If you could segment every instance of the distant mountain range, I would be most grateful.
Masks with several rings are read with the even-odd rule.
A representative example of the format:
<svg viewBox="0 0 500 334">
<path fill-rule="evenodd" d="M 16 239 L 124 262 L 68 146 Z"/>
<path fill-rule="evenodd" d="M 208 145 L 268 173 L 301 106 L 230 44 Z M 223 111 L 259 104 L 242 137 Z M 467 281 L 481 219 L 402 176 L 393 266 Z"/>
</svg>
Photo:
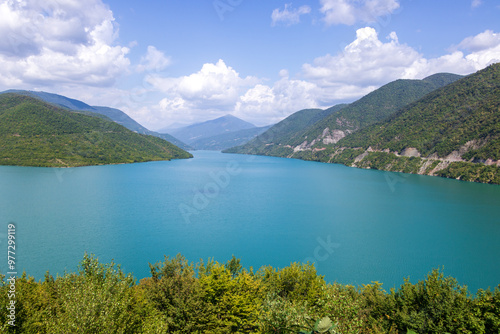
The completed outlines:
<svg viewBox="0 0 500 334">
<path fill-rule="evenodd" d="M 239 131 L 228 132 L 213 136 L 200 138 L 190 144 L 197 149 L 202 150 L 222 150 L 247 143 L 249 141 L 269 129 L 272 126 L 266 126 L 264 127 L 256 127 L 248 129 L 239 130 Z"/>
<path fill-rule="evenodd" d="M 91 106 L 81 101 L 69 98 L 61 95 L 44 92 L 19 90 L 9 90 L 2 93 L 15 93 L 38 98 L 53 105 L 68 109 L 82 112 L 86 111 L 103 115 L 119 124 L 123 125 L 130 130 L 141 134 L 145 134 L 155 136 L 164 139 L 185 150 L 191 150 L 193 148 L 176 138 L 166 133 L 160 133 L 149 130 L 135 121 L 122 111 L 118 109 L 98 106 Z"/>
<path fill-rule="evenodd" d="M 15 93 L 38 98 L 53 105 L 85 113 L 96 113 L 102 115 L 106 118 L 124 126 L 130 130 L 141 134 L 145 134 L 155 136 L 164 139 L 185 150 L 221 150 L 244 144 L 270 127 L 257 127 L 232 115 L 228 115 L 204 122 L 182 127 L 171 129 L 166 128 L 158 131 L 151 131 L 138 123 L 121 110 L 113 108 L 100 106 L 91 106 L 81 101 L 56 94 L 36 91 L 16 90 L 9 90 L 2 93 Z"/>
<path fill-rule="evenodd" d="M 153 136 L 141 134 L 132 131 L 100 114 L 85 110 L 79 111 L 59 107 L 26 94 L 4 93 L 0 95 L 0 165 L 59 167 L 67 167 L 166 160 L 192 157 L 192 155 L 163 139 Z M 82 107 L 77 100 L 73 100 L 74 107 Z"/>
<path fill-rule="evenodd" d="M 227 115 L 211 120 L 175 129 L 169 130 L 172 135 L 193 147 L 200 150 L 221 150 L 246 143 L 253 138 L 267 130 L 271 126 L 263 127 L 257 127 L 250 123 L 231 115 Z"/>
<path fill-rule="evenodd" d="M 500 184 L 500 64 L 494 64 L 483 70 L 466 77 L 450 74 L 437 74 L 421 80 L 397 80 L 382 87 L 353 103 L 345 106 L 338 106 L 325 110 L 327 116 L 318 110 L 299 111 L 244 145 L 223 151 L 229 153 L 260 154 L 345 164 L 349 166 L 450 177 L 462 180 Z"/>
</svg>

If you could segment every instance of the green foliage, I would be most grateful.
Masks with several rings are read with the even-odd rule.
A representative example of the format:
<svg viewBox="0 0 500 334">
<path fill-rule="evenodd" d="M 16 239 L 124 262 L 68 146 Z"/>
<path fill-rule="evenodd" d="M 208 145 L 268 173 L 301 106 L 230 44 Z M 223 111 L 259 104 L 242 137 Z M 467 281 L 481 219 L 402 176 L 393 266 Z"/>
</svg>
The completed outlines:
<svg viewBox="0 0 500 334">
<path fill-rule="evenodd" d="M 433 271 L 423 280 L 413 285 L 407 278 L 398 290 L 392 289 L 388 294 L 377 281 L 357 288 L 335 283 L 327 285 L 311 264 L 294 264 L 282 269 L 264 267 L 255 273 L 242 268 L 239 259 L 234 257 L 223 265 L 212 260 L 195 265 L 179 255 L 151 265 L 151 276 L 136 284 L 132 276 L 124 274 L 115 263 L 102 264 L 93 256 L 85 255 L 77 272 L 55 278 L 47 273 L 43 281 L 37 282 L 25 274 L 16 279 L 16 327 L 8 326 L 6 306 L 0 309 L 0 332 L 5 333 L 170 333 L 263 333 L 291 334 L 306 333 L 381 334 L 417 333 L 422 334 L 466 333 L 488 334 L 500 332 L 500 285 L 492 291 L 480 289 L 474 297 L 453 278 L 447 277 L 439 270 Z M 7 306 L 9 285 L 0 273 L 0 303 Z"/>
<path fill-rule="evenodd" d="M 161 314 L 165 325 L 168 329 L 170 333 L 182 333 L 186 331 L 194 331 L 200 326 L 204 316 L 207 311 L 200 300 L 201 289 L 195 277 L 194 265 L 189 263 L 183 256 L 178 255 L 174 258 L 165 257 L 165 261 L 150 265 L 151 274 L 151 278 L 141 281 L 141 288 L 144 289 L 147 301 L 151 304 L 152 308 Z"/>
<path fill-rule="evenodd" d="M 307 126 L 291 116 L 286 120 L 290 123 L 282 129 L 293 128 L 295 122 L 302 127 L 300 133 L 293 132 L 293 140 L 286 136 L 277 125 L 253 141 L 229 152 L 269 155 L 324 162 L 339 163 L 352 166 L 410 173 L 429 174 L 469 181 L 500 184 L 499 167 L 484 165 L 489 160 L 496 161 L 500 160 L 500 62 L 464 78 L 450 74 L 437 74 L 421 80 L 397 80 L 378 89 L 355 102 Z M 334 144 L 324 144 L 323 139 L 325 129 L 342 131 L 347 135 Z M 451 153 L 459 154 L 465 162 L 453 163 L 441 171 L 435 171 L 441 161 Z M 407 148 L 415 148 L 423 158 L 399 156 Z M 311 145 L 314 139 L 315 144 L 304 151 L 294 151 L 294 147 L 305 142 Z M 373 152 L 367 154 L 361 161 L 355 162 L 355 158 L 371 147 Z M 279 136 L 274 136 L 273 132 L 278 132 Z M 305 114 L 303 110 L 296 115 Z"/>
<path fill-rule="evenodd" d="M 131 274 L 125 275 L 121 269 L 113 263 L 109 264 L 101 264 L 95 257 L 86 255 L 80 265 L 80 270 L 78 274 L 67 274 L 53 282 L 49 281 L 45 283 L 52 286 L 53 292 L 57 299 L 57 303 L 50 303 L 49 308 L 49 316 L 47 320 L 47 333 L 127 333 L 137 331 L 140 327 L 141 321 L 133 311 L 135 303 L 132 287 L 135 283 Z"/>
<path fill-rule="evenodd" d="M 24 275 L 16 280 L 16 327 L 9 326 L 6 322 L 2 321 L 2 332 L 7 333 L 123 333 L 139 332 L 142 321 L 136 308 L 136 303 L 133 292 L 134 279 L 130 274 L 126 275 L 114 263 L 108 264 L 102 264 L 92 256 L 85 255 L 80 265 L 79 274 L 71 273 L 55 279 L 47 273 L 44 282 L 37 283 L 33 278 L 28 278 Z M 0 319 L 5 320 L 4 307 L 0 313 Z M 1 293 L 6 295 L 6 287 L 4 283 Z"/>
<path fill-rule="evenodd" d="M 485 333 L 484 322 L 480 320 L 481 316 L 476 310 L 474 304 L 474 300 L 469 297 L 466 287 L 459 286 L 455 278 L 445 277 L 439 270 L 435 270 L 427 276 L 426 281 L 421 281 L 416 284 L 411 284 L 407 279 L 398 291 L 393 293 L 395 307 L 391 317 L 398 328 L 408 328 L 422 334 L 431 333 L 443 333 L 447 332 L 458 333 Z"/>
<path fill-rule="evenodd" d="M 16 94 L 0 94 L 0 165 L 36 166 L 51 167 L 69 167 L 106 164 L 139 162 L 191 157 L 190 154 L 159 138 L 135 133 L 112 121 L 59 108 L 30 97 Z"/>
<path fill-rule="evenodd" d="M 331 333 L 335 333 L 337 332 L 333 329 L 337 326 L 333 324 L 329 317 L 324 317 L 324 318 L 317 320 L 312 330 L 308 331 L 300 331 L 299 334 L 314 334 Z"/>
<path fill-rule="evenodd" d="M 265 299 L 262 305 L 261 315 L 259 319 L 260 327 L 262 333 L 268 333 L 285 334 L 297 332 L 307 327 L 312 318 L 308 313 L 308 308 L 305 302 L 297 301 L 292 301 L 288 299 L 272 293 L 270 293 Z"/>
<path fill-rule="evenodd" d="M 493 292 L 489 290 L 479 290 L 475 301 L 476 303 L 476 312 L 482 315 L 484 323 L 484 333 L 500 333 L 500 285 L 495 288 Z"/>
<path fill-rule="evenodd" d="M 260 281 L 255 279 L 252 275 L 245 271 L 240 272 L 234 277 L 227 267 L 216 262 L 211 264 L 209 273 L 206 272 L 200 275 L 199 281 L 202 291 L 202 301 L 209 307 L 210 311 L 206 320 L 204 333 L 247 333 L 256 331 L 261 301 L 260 292 Z"/>
<path fill-rule="evenodd" d="M 312 109 L 301 110 L 291 115 L 251 141 L 244 145 L 226 150 L 225 153 L 237 153 L 267 155 L 285 157 L 291 156 L 302 159 L 318 161 L 328 160 L 323 153 L 313 154 L 301 151 L 294 153 L 293 148 L 306 141 L 310 143 L 315 139 L 320 137 L 325 129 L 354 131 L 379 121 L 396 112 L 400 108 L 414 101 L 428 93 L 461 77 L 450 74 L 438 74 L 422 80 L 397 80 L 382 87 L 350 105 L 337 105 L 326 110 Z M 326 147 L 320 141 L 316 148 Z"/>
<path fill-rule="evenodd" d="M 422 80 L 397 80 L 383 86 L 336 113 L 315 124 L 305 132 L 303 139 L 309 138 L 309 141 L 320 136 L 327 127 L 330 130 L 347 130 L 353 132 L 375 123 L 383 120 L 397 112 L 401 108 L 408 105 L 429 93 L 439 88 L 443 85 L 458 79 L 460 76 L 448 74 L 440 74 L 435 79 L 429 78 Z M 437 80 L 440 75 L 443 80 Z"/>
<path fill-rule="evenodd" d="M 333 284 L 324 284 L 321 288 L 321 292 L 315 304 L 313 313 L 315 317 L 327 316 L 335 322 L 336 324 L 335 330 L 339 333 L 350 334 L 360 333 L 367 325 L 366 317 L 363 313 L 359 292 L 353 286 L 346 286 L 335 283 Z"/>
<path fill-rule="evenodd" d="M 266 293 L 274 292 L 277 295 L 292 301 L 305 301 L 311 305 L 313 305 L 319 296 L 321 287 L 324 283 L 324 277 L 317 275 L 314 265 L 310 264 L 293 263 L 288 267 L 277 269 L 269 266 L 261 268 L 256 275 L 261 278 Z"/>
<path fill-rule="evenodd" d="M 411 147 L 416 149 L 424 156 L 429 156 L 435 152 L 439 157 L 444 157 L 469 142 L 475 140 L 479 148 L 470 150 L 464 157 L 469 160 L 485 160 L 490 158 L 496 160 L 500 159 L 500 64 L 496 64 L 433 92 L 418 101 L 403 108 L 393 115 L 382 122 L 370 126 L 341 140 L 338 145 L 348 147 L 355 147 L 372 148 L 381 150 L 388 149 L 392 152 L 397 152 L 401 153 L 403 149 Z"/>
<path fill-rule="evenodd" d="M 422 159 L 415 157 L 399 157 L 392 153 L 380 152 L 369 152 L 365 158 L 356 164 L 357 167 L 398 172 L 411 173 L 416 174 L 421 166 L 422 164 Z"/>
<path fill-rule="evenodd" d="M 447 167 L 437 172 L 436 175 L 444 177 L 457 179 L 466 181 L 486 183 L 496 184 L 500 184 L 500 167 L 488 165 L 470 163 L 466 162 L 453 162 Z"/>
</svg>

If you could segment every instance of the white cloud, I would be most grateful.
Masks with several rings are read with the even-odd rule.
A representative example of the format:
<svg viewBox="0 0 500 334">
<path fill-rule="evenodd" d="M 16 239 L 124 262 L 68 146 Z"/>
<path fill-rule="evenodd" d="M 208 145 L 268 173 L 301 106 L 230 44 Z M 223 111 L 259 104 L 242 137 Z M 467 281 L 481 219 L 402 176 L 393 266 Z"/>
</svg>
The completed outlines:
<svg viewBox="0 0 500 334">
<path fill-rule="evenodd" d="M 327 25 L 334 25 L 339 24 L 352 25 L 358 22 L 372 23 L 376 21 L 378 17 L 391 14 L 400 7 L 399 0 L 321 0 L 321 12 L 325 15 L 324 20 Z"/>
<path fill-rule="evenodd" d="M 394 32 L 390 34 L 391 41 L 384 43 L 378 39 L 377 33 L 374 28 L 366 27 L 356 31 L 357 38 L 353 42 L 344 48 L 343 52 L 333 56 L 329 54 L 315 59 L 313 64 L 303 64 L 303 73 L 304 77 L 316 83 L 322 87 L 326 87 L 342 85 L 352 85 L 361 87 L 372 86 L 377 86 L 392 80 L 407 76 L 406 71 L 413 63 L 421 58 L 420 54 L 410 47 L 406 45 L 399 44 L 397 36 Z"/>
<path fill-rule="evenodd" d="M 482 0 L 472 0 L 471 7 L 474 8 L 478 7 L 482 4 Z"/>
<path fill-rule="evenodd" d="M 418 77 L 425 75 L 430 75 L 439 72 L 447 72 L 459 74 L 469 74 L 482 69 L 494 63 L 500 62 L 500 34 L 487 30 L 479 34 L 466 38 L 457 46 L 453 47 L 451 53 L 445 55 L 437 58 L 429 59 L 422 58 L 419 62 L 412 70 L 419 73 Z"/>
<path fill-rule="evenodd" d="M 311 13 L 311 9 L 308 5 L 304 5 L 296 9 L 292 9 L 290 4 L 285 4 L 284 8 L 281 12 L 279 8 L 274 9 L 271 16 L 272 20 L 272 27 L 279 23 L 289 26 L 289 25 L 298 24 L 300 21 L 300 16 Z"/>
<path fill-rule="evenodd" d="M 497 33 L 486 31 L 478 35 L 466 38 L 449 53 L 437 58 L 426 58 L 413 48 L 400 42 L 396 32 L 391 32 L 383 43 L 379 38 L 375 29 L 368 27 L 356 30 L 356 39 L 335 55 L 328 54 L 302 66 L 302 70 L 296 78 L 291 78 L 288 69 L 279 70 L 279 79 L 270 84 L 253 77 L 242 78 L 237 71 L 227 65 L 221 60 L 215 64 L 205 64 L 200 71 L 187 76 L 176 78 L 163 78 L 156 76 L 150 76 L 148 81 L 165 95 L 157 106 L 152 107 L 146 122 L 153 122 L 160 127 L 167 123 L 187 121 L 200 121 L 218 117 L 229 113 L 258 125 L 262 125 L 274 123 L 301 109 L 318 107 L 323 108 L 344 102 L 354 101 L 385 84 L 398 79 L 420 79 L 439 72 L 447 72 L 459 74 L 470 74 L 500 60 L 500 41 Z"/>
<path fill-rule="evenodd" d="M 333 104 L 337 101 L 353 100 L 363 96 L 382 85 L 397 79 L 420 79 L 439 72 L 447 72 L 466 75 L 479 70 L 493 63 L 500 62 L 500 34 L 488 30 L 478 35 L 466 38 L 450 53 L 437 58 L 428 59 L 408 45 L 400 44 L 396 32 L 390 33 L 388 42 L 384 43 L 380 41 L 374 28 L 367 27 L 357 30 L 356 39 L 339 53 L 335 55 L 327 55 L 316 58 L 312 64 L 304 64 L 302 68 L 302 76 L 308 81 L 316 84 L 321 93 L 316 96 L 318 103 L 323 105 L 329 103 Z M 461 49 L 469 53 L 458 50 Z"/>
<path fill-rule="evenodd" d="M 318 88 L 315 84 L 301 80 L 291 80 L 287 77 L 283 77 L 275 83 L 272 87 L 266 85 L 258 84 L 241 96 L 236 104 L 234 115 L 259 125 L 265 125 L 275 123 L 290 115 L 292 113 L 301 109 L 318 107 L 317 97 L 318 93 Z"/>
<path fill-rule="evenodd" d="M 118 33 L 111 10 L 99 0 L 80 1 L 66 0 L 26 0 L 22 1 L 5 1 L 0 4 L 0 37 L 0 65 L 1 71 L 0 84 L 6 88 L 38 85 L 48 87 L 58 84 L 74 84 L 101 86 L 111 86 L 119 76 L 128 70 L 130 62 L 126 56 L 129 51 L 126 47 L 113 45 Z"/>
<path fill-rule="evenodd" d="M 151 71 L 160 72 L 171 64 L 171 59 L 162 52 L 158 50 L 153 46 L 148 46 L 147 54 L 141 58 L 140 64 L 136 67 L 138 72 Z"/>
<path fill-rule="evenodd" d="M 486 30 L 486 31 L 475 36 L 469 37 L 463 40 L 458 46 L 459 49 L 467 50 L 469 51 L 476 52 L 486 50 L 494 47 L 500 45 L 500 34 L 494 32 L 490 30 Z"/>
<path fill-rule="evenodd" d="M 176 122 L 188 119 L 199 121 L 205 120 L 233 112 L 236 103 L 242 94 L 259 82 L 257 78 L 251 76 L 241 77 L 239 73 L 231 67 L 225 64 L 224 60 L 220 60 L 216 63 L 205 63 L 199 71 L 182 77 L 163 77 L 159 75 L 147 75 L 146 82 L 150 84 L 154 90 L 161 92 L 164 96 L 158 104 L 153 108 L 158 112 L 162 114 L 158 116 L 159 122 Z"/>
<path fill-rule="evenodd" d="M 208 108 L 206 107 L 225 109 L 234 105 L 242 90 L 256 83 L 257 79 L 249 76 L 245 78 L 240 77 L 239 73 L 235 71 L 232 67 L 226 65 L 223 60 L 219 60 L 216 64 L 208 63 L 203 65 L 201 70 L 190 75 L 176 78 L 166 77 L 168 78 L 152 75 L 148 76 L 147 80 L 153 87 L 166 94 L 168 100 L 173 100 L 180 98 L 185 101 L 185 105 L 194 108 Z"/>
<path fill-rule="evenodd" d="M 203 65 L 200 71 L 186 76 L 174 78 L 166 78 L 155 75 L 148 76 L 147 81 L 155 89 L 161 92 L 164 96 L 157 105 L 150 107 L 154 117 L 136 114 L 143 119 L 146 124 L 156 124 L 152 127 L 160 128 L 168 123 L 192 121 L 198 122 L 222 116 L 229 113 L 258 125 L 266 125 L 279 121 L 293 112 L 303 108 L 317 107 L 317 85 L 306 81 L 289 79 L 289 72 L 285 69 L 280 71 L 281 79 L 277 81 L 271 86 L 265 85 L 257 78 L 249 76 L 241 77 L 239 73 L 220 59 L 216 64 L 208 63 Z"/>
</svg>

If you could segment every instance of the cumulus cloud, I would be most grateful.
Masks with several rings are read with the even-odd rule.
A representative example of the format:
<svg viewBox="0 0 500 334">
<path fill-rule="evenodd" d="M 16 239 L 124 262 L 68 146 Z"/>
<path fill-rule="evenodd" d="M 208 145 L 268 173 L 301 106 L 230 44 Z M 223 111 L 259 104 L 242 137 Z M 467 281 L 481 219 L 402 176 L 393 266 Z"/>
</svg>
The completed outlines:
<svg viewBox="0 0 500 334">
<path fill-rule="evenodd" d="M 343 52 L 336 55 L 327 55 L 316 58 L 312 64 L 304 64 L 302 69 L 304 77 L 322 87 L 332 91 L 332 99 L 347 98 L 356 90 L 356 86 L 360 89 L 368 87 L 375 87 L 392 80 L 408 77 L 407 70 L 422 57 L 419 53 L 409 46 L 399 43 L 396 33 L 390 33 L 390 42 L 384 43 L 379 40 L 377 33 L 373 28 L 367 27 L 357 30 L 356 34 L 357 38 L 344 48 Z M 337 90 L 340 86 L 345 88 L 342 90 Z M 352 89 L 346 89 L 349 85 Z"/>
<path fill-rule="evenodd" d="M 222 59 L 215 63 L 207 63 L 202 66 L 201 70 L 186 76 L 176 77 L 163 77 L 159 75 L 153 74 L 147 76 L 146 81 L 156 90 L 162 93 L 164 96 L 157 107 L 166 116 L 177 121 L 181 118 L 187 116 L 194 119 L 202 120 L 206 120 L 214 115 L 221 116 L 233 111 L 235 105 L 239 98 L 245 91 L 259 82 L 257 78 L 251 76 L 243 77 L 235 70 L 226 64 Z"/>
<path fill-rule="evenodd" d="M 118 33 L 112 11 L 99 0 L 80 1 L 40 0 L 21 0 L 19 1 L 3 1 L 0 5 L 0 36 L 0 65 L 2 72 L 0 84 L 5 87 L 33 85 L 78 84 L 98 86 L 111 86 L 118 76 L 127 71 L 131 61 L 125 56 L 129 53 L 129 48 L 113 45 Z"/>
<path fill-rule="evenodd" d="M 158 124 L 163 125 L 188 119 L 199 121 L 217 117 L 230 113 L 258 125 L 275 123 L 301 109 L 308 108 L 325 108 L 339 103 L 354 101 L 385 84 L 398 79 L 420 79 L 439 72 L 447 72 L 459 74 L 470 74 L 500 60 L 500 40 L 497 33 L 488 30 L 480 34 L 466 38 L 447 54 L 436 58 L 426 58 L 413 48 L 400 42 L 396 32 L 392 32 L 382 42 L 374 28 L 366 27 L 357 30 L 355 39 L 337 54 L 321 56 L 303 65 L 300 73 L 291 78 L 288 69 L 279 70 L 277 81 L 272 83 L 253 77 L 242 77 L 237 71 L 220 60 L 216 64 L 206 63 L 200 71 L 186 76 L 174 78 L 165 78 L 150 75 L 147 81 L 164 95 L 159 104 L 152 109 Z"/>
<path fill-rule="evenodd" d="M 172 78 L 173 77 L 148 76 L 147 81 L 154 87 L 168 96 L 168 100 L 182 99 L 185 105 L 194 108 L 208 107 L 226 109 L 235 103 L 243 89 L 252 85 L 258 80 L 250 76 L 243 78 L 231 67 L 226 65 L 222 59 L 216 63 L 207 63 L 203 65 L 200 71 L 187 76 Z"/>
<path fill-rule="evenodd" d="M 296 9 L 292 9 L 290 4 L 286 4 L 282 11 L 278 8 L 274 9 L 271 16 L 272 20 L 272 27 L 280 23 L 289 26 L 294 24 L 298 24 L 300 21 L 300 16 L 311 13 L 311 9 L 308 5 L 304 5 Z"/>
<path fill-rule="evenodd" d="M 372 23 L 376 21 L 378 17 L 391 14 L 400 7 L 399 0 L 321 0 L 321 11 L 324 15 L 324 20 L 327 25 L 335 25 L 339 24 L 352 25 L 358 22 Z"/>
<path fill-rule="evenodd" d="M 435 58 L 428 59 L 411 47 L 405 44 L 400 44 L 397 34 L 393 31 L 388 37 L 389 41 L 384 43 L 379 38 L 375 29 L 368 27 L 356 30 L 356 39 L 336 55 L 326 55 L 315 59 L 312 64 L 307 63 L 302 66 L 302 76 L 307 80 L 317 85 L 320 93 L 317 97 L 318 103 L 322 104 L 361 97 L 384 84 L 397 79 L 420 79 L 439 72 L 447 72 L 459 74 L 469 74 L 484 68 L 493 63 L 500 62 L 500 35 L 488 30 L 480 34 L 464 39 L 451 53 Z"/>
<path fill-rule="evenodd" d="M 427 59 L 423 58 L 410 69 L 416 73 L 415 77 L 421 77 L 424 75 L 430 75 L 439 72 L 447 72 L 459 74 L 469 74 L 482 69 L 494 63 L 500 62 L 500 34 L 487 30 L 477 35 L 465 38 L 458 46 L 453 47 L 450 53 L 437 58 Z"/>
<path fill-rule="evenodd" d="M 486 31 L 475 36 L 469 37 L 463 40 L 458 46 L 458 48 L 469 51 L 476 52 L 485 50 L 496 47 L 500 44 L 500 34 L 494 32 L 490 30 L 486 30 Z"/>
<path fill-rule="evenodd" d="M 275 83 L 272 87 L 262 84 L 258 84 L 250 89 L 243 95 L 239 99 L 235 107 L 235 115 L 256 124 L 265 125 L 278 122 L 292 113 L 301 109 L 318 107 L 317 97 L 319 92 L 317 86 L 313 83 L 301 80 L 294 80 L 287 77 L 283 77 Z"/>
<path fill-rule="evenodd" d="M 171 59 L 162 52 L 158 50 L 153 46 L 148 46 L 147 53 L 146 55 L 142 57 L 140 63 L 137 67 L 137 71 L 140 72 L 149 71 L 153 71 L 157 72 L 161 71 L 167 67 L 171 64 Z"/>
</svg>

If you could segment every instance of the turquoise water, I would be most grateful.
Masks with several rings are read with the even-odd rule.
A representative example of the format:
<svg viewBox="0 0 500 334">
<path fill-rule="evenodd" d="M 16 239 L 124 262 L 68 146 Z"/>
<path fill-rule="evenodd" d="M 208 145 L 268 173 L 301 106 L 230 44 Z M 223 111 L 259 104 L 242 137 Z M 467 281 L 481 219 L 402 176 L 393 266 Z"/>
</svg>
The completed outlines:
<svg viewBox="0 0 500 334">
<path fill-rule="evenodd" d="M 181 253 L 193 262 L 210 257 L 225 263 L 233 254 L 241 259 L 244 266 L 258 268 L 264 265 L 282 267 L 296 261 L 314 261 L 319 272 L 326 280 L 355 285 L 381 281 L 386 289 L 402 284 L 405 276 L 416 282 L 434 268 L 444 267 L 445 275 L 454 276 L 473 291 L 500 284 L 500 186 L 468 183 L 433 177 L 364 170 L 335 165 L 276 158 L 225 154 L 199 151 L 191 160 L 63 169 L 15 167 L 0 167 L 0 248 L 6 249 L 7 223 L 15 222 L 17 233 L 17 267 L 40 280 L 48 269 L 53 275 L 75 270 L 85 251 L 93 253 L 106 262 L 112 259 L 139 279 L 149 275 L 148 263 L 163 260 L 163 256 Z M 7 269 L 6 259 L 0 263 L 0 270 L 5 273 Z"/>
</svg>

